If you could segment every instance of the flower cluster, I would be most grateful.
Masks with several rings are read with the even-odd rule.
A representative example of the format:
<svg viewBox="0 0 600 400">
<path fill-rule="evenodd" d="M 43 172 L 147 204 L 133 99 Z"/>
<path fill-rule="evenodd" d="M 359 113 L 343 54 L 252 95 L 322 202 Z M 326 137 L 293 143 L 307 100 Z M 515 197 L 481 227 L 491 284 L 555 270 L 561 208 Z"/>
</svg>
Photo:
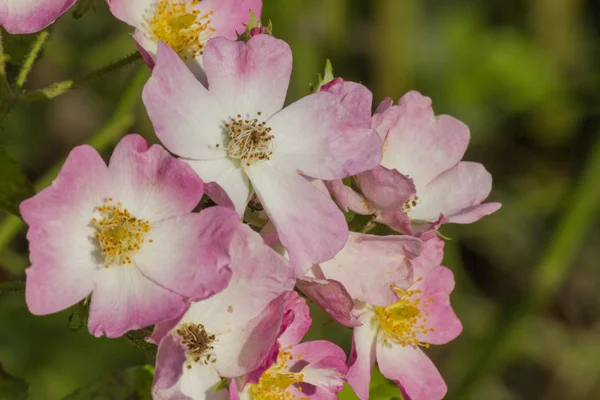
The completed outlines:
<svg viewBox="0 0 600 400">
<path fill-rule="evenodd" d="M 482 203 L 490 193 L 492 178 L 481 164 L 461 161 L 471 137 L 467 126 L 450 115 L 435 116 L 430 99 L 416 92 L 405 93 L 396 106 L 387 98 L 372 112 L 372 94 L 365 86 L 339 78 L 323 81 L 315 91 L 284 108 L 292 66 L 292 51 L 263 26 L 248 26 L 249 10 L 259 15 L 262 5 L 260 0 L 107 0 L 114 15 L 137 29 L 133 36 L 152 74 L 143 91 L 143 101 L 161 145 L 149 146 L 140 135 L 126 135 L 116 147 L 108 164 L 88 145 L 73 149 L 52 185 L 21 204 L 20 211 L 28 226 L 31 266 L 27 269 L 26 300 L 32 314 L 56 313 L 80 302 L 89 307 L 88 331 L 97 336 L 119 337 L 131 330 L 155 327 L 148 340 L 158 345 L 153 393 L 155 399 L 331 399 L 347 381 L 361 399 L 368 399 L 371 372 L 376 361 L 383 375 L 396 382 L 406 399 L 441 399 L 446 391 L 445 381 L 422 349 L 452 341 L 463 329 L 448 300 L 454 286 L 452 271 L 442 265 L 444 243 L 437 231 L 445 223 L 471 223 L 499 209 L 500 203 Z M 8 0 L 0 9 L 0 21 L 7 30 L 26 32 L 44 27 L 74 3 L 66 0 L 25 1 Z M 311 324 L 306 298 L 323 308 L 337 323 L 355 330 L 349 360 L 342 349 L 326 341 L 302 341 Z M 386 236 L 368 234 L 371 228 L 388 226 Z M 352 219 L 355 214 L 367 216 L 360 227 Z"/>
</svg>

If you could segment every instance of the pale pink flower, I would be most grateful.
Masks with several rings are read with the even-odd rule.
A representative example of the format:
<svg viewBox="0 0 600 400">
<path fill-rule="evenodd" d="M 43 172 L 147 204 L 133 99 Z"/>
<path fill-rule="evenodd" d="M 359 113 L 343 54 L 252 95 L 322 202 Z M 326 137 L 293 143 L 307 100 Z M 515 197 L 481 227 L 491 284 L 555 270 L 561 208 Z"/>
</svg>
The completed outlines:
<svg viewBox="0 0 600 400">
<path fill-rule="evenodd" d="M 354 328 L 353 347 L 349 362 L 350 367 L 347 376 L 348 381 L 361 400 L 367 400 L 369 396 L 370 375 L 376 360 L 383 375 L 397 384 L 405 398 L 411 400 L 437 400 L 443 398 L 447 390 L 445 383 L 434 364 L 420 348 L 434 344 L 444 344 L 456 338 L 462 332 L 462 325 L 452 309 L 449 300 L 449 296 L 455 286 L 452 271 L 441 266 L 434 269 L 425 278 L 420 278 L 408 289 L 393 288 L 397 295 L 396 303 L 389 306 L 377 306 L 362 302 L 357 303 L 353 313 L 362 325 Z"/>
<path fill-rule="evenodd" d="M 492 177 L 481 164 L 461 161 L 469 143 L 470 135 L 468 127 L 457 119 L 446 115 L 436 116 L 431 106 L 431 99 L 413 91 L 403 96 L 397 106 L 393 106 L 390 99 L 383 100 L 372 119 L 372 127 L 377 130 L 383 141 L 383 157 L 380 167 L 357 175 L 355 180 L 362 193 L 357 193 L 342 184 L 339 180 L 326 183 L 343 209 L 351 209 L 360 214 L 376 214 L 376 221 L 388 225 L 394 229 L 407 234 L 417 234 L 436 229 L 443 223 L 471 223 L 499 209 L 500 203 L 482 203 L 490 193 L 492 185 Z"/>
<path fill-rule="evenodd" d="M 349 232 L 344 216 L 327 194 L 320 192 L 306 178 L 333 179 L 346 177 L 379 165 L 381 154 L 381 141 L 376 132 L 370 128 L 371 93 L 364 86 L 350 82 L 337 85 L 329 91 L 309 95 L 282 110 L 291 72 L 292 58 L 289 46 L 283 41 L 261 34 L 253 37 L 246 43 L 219 38 L 211 39 L 206 46 L 203 59 L 210 90 L 206 89 L 189 71 L 170 48 L 163 44 L 159 45 L 156 66 L 143 94 L 143 99 L 158 136 L 169 150 L 185 159 L 208 184 L 207 192 L 216 202 L 232 204 L 240 215 L 244 213 L 252 187 L 274 224 L 294 266 L 303 271 L 313 264 L 330 259 L 343 247 Z"/>
<path fill-rule="evenodd" d="M 230 400 L 275 399 L 299 400 L 304 399 L 337 399 L 336 393 L 343 389 L 344 377 L 347 371 L 345 352 L 334 344 L 327 341 L 314 341 L 299 343 L 311 325 L 311 321 L 308 308 L 304 299 L 294 292 L 290 292 L 287 298 L 281 333 L 277 345 L 262 367 L 244 377 L 232 380 L 230 387 Z"/>
<path fill-rule="evenodd" d="M 40 31 L 52 23 L 72 6 L 76 0 L 2 0 L 0 3 L 0 25 L 8 32 L 14 34 L 26 34 Z"/>
<path fill-rule="evenodd" d="M 203 194 L 203 183 L 188 165 L 172 157 L 159 145 L 148 147 L 144 139 L 137 135 L 129 135 L 120 142 L 114 151 L 108 167 L 97 152 L 89 146 L 76 147 L 70 154 L 53 184 L 21 204 L 21 214 L 29 227 L 27 237 L 30 243 L 31 267 L 27 269 L 26 300 L 31 313 L 41 315 L 61 311 L 81 301 L 92 293 L 88 328 L 92 334 L 117 337 L 129 330 L 145 327 L 180 315 L 186 309 L 183 296 L 198 299 L 205 298 L 225 288 L 231 276 L 228 251 L 232 236 L 239 225 L 237 215 L 226 207 L 213 207 L 196 214 L 191 213 Z"/>
<path fill-rule="evenodd" d="M 259 367 L 271 350 L 279 334 L 285 309 L 287 294 L 294 287 L 294 272 L 289 262 L 265 244 L 260 236 L 245 225 L 241 225 L 231 243 L 231 260 L 230 267 L 233 273 L 229 286 L 221 292 L 208 299 L 192 303 L 181 319 L 157 325 L 152 339 L 159 344 L 153 390 L 155 399 L 221 399 L 228 398 L 227 390 L 214 392 L 214 387 L 221 381 L 221 377 L 237 377 L 248 373 Z"/>
<path fill-rule="evenodd" d="M 230 39 L 237 39 L 237 33 L 243 33 L 245 29 L 244 24 L 248 23 L 251 11 L 260 19 L 263 0 L 107 0 L 111 10 L 116 17 L 137 29 L 133 36 L 141 53 L 148 65 L 153 66 L 159 42 L 163 42 L 170 46 L 186 63 L 191 70 L 200 78 L 205 80 L 202 57 L 206 43 L 212 37 L 224 37 Z"/>
</svg>

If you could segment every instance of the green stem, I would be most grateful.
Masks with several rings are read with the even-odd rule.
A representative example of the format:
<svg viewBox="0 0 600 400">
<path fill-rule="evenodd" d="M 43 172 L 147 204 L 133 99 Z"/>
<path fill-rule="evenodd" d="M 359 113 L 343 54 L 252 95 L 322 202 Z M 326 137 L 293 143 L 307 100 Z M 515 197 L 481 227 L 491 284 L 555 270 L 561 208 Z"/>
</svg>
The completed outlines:
<svg viewBox="0 0 600 400">
<path fill-rule="evenodd" d="M 132 82 L 123 94 L 113 114 L 104 127 L 94 134 L 87 143 L 101 152 L 105 150 L 118 141 L 121 136 L 131 127 L 134 121 L 134 108 L 139 102 L 142 89 L 147 79 L 148 72 L 146 68 L 141 68 L 135 75 Z M 21 219 L 15 216 L 9 215 L 4 219 L 0 225 L 0 251 L 6 247 L 19 232 L 23 229 L 25 225 Z M 47 172 L 35 182 L 34 187 L 37 193 L 52 183 L 57 175 L 62 165 L 64 158 L 57 163 Z"/>
<path fill-rule="evenodd" d="M 477 354 L 477 359 L 471 365 L 461 383 L 450 398 L 471 398 L 473 391 L 482 378 L 496 369 L 500 368 L 515 336 L 522 328 L 523 323 L 529 315 L 545 307 L 555 296 L 565 278 L 570 266 L 576 255 L 589 229 L 595 221 L 594 216 L 600 206 L 600 141 L 600 137 L 591 152 L 579 183 L 570 200 L 570 204 L 549 242 L 545 253 L 534 270 L 532 283 L 528 295 L 517 307 L 506 313 L 493 325 L 478 347 L 472 350 L 472 354 Z"/>
<path fill-rule="evenodd" d="M 23 294 L 25 291 L 25 283 L 23 282 L 17 281 L 15 282 L 0 282 L 0 296 L 4 295 L 5 294 Z"/>
<path fill-rule="evenodd" d="M 130 66 L 141 60 L 141 54 L 136 52 L 116 62 L 105 67 L 72 80 L 63 81 L 54 83 L 44 88 L 23 94 L 18 97 L 18 102 L 33 102 L 47 100 L 54 98 L 63 94 L 76 87 L 108 75 L 125 67 Z"/>
<path fill-rule="evenodd" d="M 3 42 L 2 30 L 0 30 L 0 98 L 8 98 L 12 96 L 12 91 L 9 83 L 6 76 L 6 61 Z"/>
<path fill-rule="evenodd" d="M 20 70 L 15 83 L 15 93 L 20 93 L 27 79 L 35 61 L 39 55 L 50 35 L 48 31 L 42 31 L 37 37 Z"/>
</svg>

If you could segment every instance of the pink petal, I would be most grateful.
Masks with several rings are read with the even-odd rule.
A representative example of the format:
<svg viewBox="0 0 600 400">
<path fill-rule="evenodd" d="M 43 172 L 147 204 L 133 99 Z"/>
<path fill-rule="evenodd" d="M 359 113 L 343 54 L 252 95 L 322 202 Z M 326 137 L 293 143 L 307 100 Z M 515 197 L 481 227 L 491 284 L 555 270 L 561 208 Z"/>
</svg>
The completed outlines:
<svg viewBox="0 0 600 400">
<path fill-rule="evenodd" d="M 383 142 L 385 140 L 391 128 L 393 128 L 396 124 L 401 115 L 401 108 L 397 106 L 393 106 L 393 102 L 391 98 L 388 97 L 379 104 L 372 118 L 372 128 L 376 130 Z"/>
<path fill-rule="evenodd" d="M 198 300 L 206 298 L 225 289 L 231 276 L 229 250 L 232 239 L 240 224 L 237 214 L 231 209 L 217 206 L 206 209 L 199 213 L 189 214 L 164 220 L 154 225 L 148 236 L 154 241 L 144 244 L 141 252 L 135 256 L 135 262 L 145 275 L 169 289 L 186 297 Z"/>
<path fill-rule="evenodd" d="M 145 139 L 138 135 L 128 135 L 121 140 L 113 152 L 109 165 L 109 171 L 111 175 L 114 187 L 114 193 L 109 193 L 116 201 L 120 201 L 137 217 L 154 221 L 191 212 L 199 202 L 203 194 L 204 188 L 203 182 L 191 168 L 183 162 L 173 157 L 162 146 L 154 145 L 149 148 Z"/>
<path fill-rule="evenodd" d="M 185 309 L 185 304 L 182 297 L 160 286 L 144 276 L 135 265 L 129 266 L 119 266 L 101 270 L 95 276 L 95 287 L 92 297 L 88 326 L 90 333 L 96 336 L 106 335 L 111 338 L 119 337 L 130 330 L 140 329 L 172 318 L 182 314 Z"/>
<path fill-rule="evenodd" d="M 107 0 L 110 10 L 116 18 L 130 25 L 139 29 L 142 29 L 145 22 L 145 16 L 148 15 L 149 11 L 155 0 Z"/>
<path fill-rule="evenodd" d="M 249 23 L 250 11 L 252 11 L 260 22 L 262 7 L 262 0 L 205 0 L 200 3 L 201 8 L 205 10 L 213 10 L 214 13 L 210 19 L 211 23 L 210 25 L 215 31 L 213 35 L 215 37 L 221 36 L 231 40 L 237 40 L 237 33 L 243 33 L 245 30 L 245 24 Z"/>
<path fill-rule="evenodd" d="M 344 184 L 340 178 L 336 180 L 324 181 L 325 184 L 328 190 L 335 199 L 340 207 L 345 211 L 351 210 L 358 214 L 365 215 L 374 214 L 376 210 L 363 196 Z"/>
<path fill-rule="evenodd" d="M 413 275 L 415 279 L 424 278 L 429 275 L 429 273 L 441 264 L 444 254 L 444 241 L 436 235 L 423 240 L 424 247 L 422 252 L 415 258 L 411 262 L 413 269 Z"/>
<path fill-rule="evenodd" d="M 304 178 L 294 173 L 283 172 L 269 167 L 263 163 L 249 166 L 246 171 L 261 202 L 278 231 L 280 240 L 289 252 L 290 259 L 297 271 L 298 276 L 302 276 L 312 265 L 330 259 L 344 246 L 348 233 L 348 228 L 344 215 L 337 207 L 330 197 L 320 191 Z"/>
<path fill-rule="evenodd" d="M 428 312 L 425 324 L 426 327 L 431 327 L 435 330 L 426 334 L 418 334 L 418 338 L 421 342 L 425 342 L 433 344 L 444 344 L 456 338 L 462 331 L 462 324 L 454 312 L 451 306 L 449 297 L 454 287 L 454 280 L 452 272 L 447 267 L 437 267 L 421 281 L 418 282 L 412 287 L 416 290 L 421 290 L 421 305 L 427 304 L 427 308 L 420 306 L 422 313 Z"/>
<path fill-rule="evenodd" d="M 213 365 L 222 377 L 237 377 L 250 372 L 259 367 L 276 341 L 281 323 L 285 305 L 286 294 L 283 294 L 274 300 L 257 316 L 251 320 L 232 329 L 227 333 L 220 335 L 214 345 L 214 350 L 216 354 L 216 361 Z"/>
<path fill-rule="evenodd" d="M 229 158 L 217 160 L 204 161 L 192 160 L 186 160 L 189 164 L 204 181 L 212 184 L 207 187 L 207 193 L 217 204 L 235 208 L 239 215 L 243 216 L 245 210 L 249 199 L 250 187 L 248 178 L 241 168 Z"/>
<path fill-rule="evenodd" d="M 323 279 L 313 280 L 312 277 L 297 281 L 297 287 L 314 302 L 332 317 L 335 321 L 344 326 L 351 327 L 361 325 L 351 314 L 353 307 L 353 301 L 349 294 L 341 283 L 333 280 L 321 280 Z"/>
<path fill-rule="evenodd" d="M 289 46 L 283 41 L 268 35 L 257 35 L 250 39 L 247 43 L 232 41 L 225 38 L 216 38 L 209 40 L 204 50 L 203 62 L 209 84 L 211 94 L 215 96 L 228 117 L 234 117 L 239 113 L 245 118 L 257 118 L 265 120 L 282 108 L 288 88 L 292 65 L 292 55 Z"/>
<path fill-rule="evenodd" d="M 463 224 L 467 224 L 472 223 L 480 219 L 484 216 L 489 215 L 495 212 L 501 208 L 501 203 L 487 203 L 473 206 L 466 208 L 462 210 L 458 213 L 453 215 L 449 218 L 449 222 L 454 223 Z"/>
<path fill-rule="evenodd" d="M 446 384 L 433 363 L 421 349 L 411 346 L 404 347 L 400 345 L 377 343 L 377 360 L 379 368 L 383 375 L 389 379 L 393 380 L 399 387 L 405 399 L 410 400 L 435 400 L 442 399 L 446 393 L 447 389 Z"/>
<path fill-rule="evenodd" d="M 295 291 L 291 291 L 287 296 L 285 304 L 285 312 L 283 316 L 281 331 L 278 341 L 282 346 L 294 345 L 300 342 L 312 324 L 312 320 L 309 313 L 309 309 L 305 299 L 299 295 Z"/>
<path fill-rule="evenodd" d="M 255 317 L 271 302 L 282 294 L 292 290 L 295 282 L 292 269 L 288 261 L 265 244 L 259 234 L 255 232 L 247 225 L 240 225 L 232 241 L 230 249 L 232 277 L 227 288 L 210 298 L 193 304 L 184 317 L 184 321 L 204 321 L 212 315 L 219 316 L 206 322 L 205 326 L 208 331 L 226 331 Z"/>
<path fill-rule="evenodd" d="M 219 384 L 221 380 L 218 374 L 212 366 L 194 362 L 187 363 L 186 349 L 180 342 L 179 336 L 169 335 L 162 340 L 159 345 L 156 362 L 156 370 L 153 382 L 152 391 L 153 399 L 162 400 L 189 400 L 201 398 L 208 400 L 225 400 L 229 397 L 226 390 L 214 391 L 215 386 Z"/>
<path fill-rule="evenodd" d="M 349 369 L 346 377 L 349 384 L 357 395 L 360 400 L 369 400 L 369 388 L 372 370 L 374 366 L 376 355 L 376 349 L 377 327 L 371 323 L 372 313 L 368 312 L 359 320 L 364 324 L 354 328 L 352 350 L 348 361 Z"/>
<path fill-rule="evenodd" d="M 401 211 L 405 205 L 406 201 L 415 196 L 416 190 L 412 180 L 404 176 L 395 169 L 388 169 L 382 166 L 379 166 L 371 170 L 360 173 L 357 177 L 361 190 L 368 201 L 376 208 L 382 211 Z"/>
<path fill-rule="evenodd" d="M 76 0 L 3 0 L 0 6 L 0 25 L 8 32 L 12 34 L 26 34 L 40 31 L 52 23 L 72 6 Z"/>
<path fill-rule="evenodd" d="M 194 159 L 213 160 L 226 157 L 224 138 L 221 127 L 223 122 L 228 116 L 211 93 L 198 81 L 175 52 L 162 41 L 158 47 L 156 63 L 151 76 L 143 91 L 142 98 L 157 135 L 166 148 L 177 155 Z"/>
<path fill-rule="evenodd" d="M 177 385 L 183 373 L 183 366 L 187 359 L 185 347 L 181 345 L 181 341 L 178 336 L 168 335 L 159 343 L 156 359 L 156 365 L 152 388 L 152 393 L 154 398 L 163 399 L 167 400 L 178 395 L 185 398 Z"/>
<path fill-rule="evenodd" d="M 93 290 L 93 276 L 99 263 L 93 256 L 97 249 L 91 240 L 96 230 L 89 226 L 95 207 L 102 205 L 109 179 L 108 170 L 103 160 L 95 150 L 88 146 L 79 146 L 72 150 L 56 178 L 51 185 L 33 197 L 22 202 L 20 208 L 23 219 L 30 226 L 27 236 L 29 240 L 31 267 L 27 269 L 26 292 L 26 301 L 31 312 L 35 314 L 49 314 L 65 309 L 85 298 Z"/>
<path fill-rule="evenodd" d="M 325 277 L 342 283 L 352 298 L 383 307 L 397 302 L 397 296 L 390 286 L 407 287 L 413 282 L 412 269 L 409 260 L 421 252 L 423 245 L 420 240 L 409 236 L 378 236 L 351 232 L 344 248 L 332 260 L 319 264 Z"/>
<path fill-rule="evenodd" d="M 275 115 L 266 122 L 272 129 L 277 146 L 270 160 L 279 169 L 296 172 L 313 177 L 328 180 L 344 178 L 376 167 L 381 160 L 381 141 L 377 133 L 370 128 L 370 111 L 372 95 L 366 87 L 352 82 L 345 82 L 334 86 L 328 91 L 314 93 L 299 100 Z"/>
<path fill-rule="evenodd" d="M 468 145 L 470 137 L 469 129 L 465 124 L 454 118 L 446 115 L 435 116 L 431 107 L 431 99 L 413 91 L 404 95 L 399 101 L 400 118 L 394 127 L 390 129 L 385 141 L 382 165 L 391 169 L 395 168 L 403 174 L 413 179 L 420 196 L 420 190 L 437 176 L 460 161 Z M 393 108 L 387 112 L 396 112 Z"/>
<path fill-rule="evenodd" d="M 458 215 L 458 220 L 462 219 L 463 223 L 473 222 L 486 215 L 486 211 L 495 211 L 498 207 L 494 206 L 477 210 L 471 207 L 478 205 L 487 198 L 491 190 L 492 184 L 491 174 L 480 164 L 471 162 L 460 162 L 453 168 L 445 172 L 430 183 L 418 193 L 420 201 L 409 213 L 412 220 L 435 221 L 441 213 L 451 221 L 454 215 Z"/>
<path fill-rule="evenodd" d="M 347 372 L 348 368 L 346 364 L 346 354 L 340 347 L 330 342 L 323 340 L 318 340 L 301 343 L 294 346 L 290 350 L 291 355 L 298 360 L 294 363 L 290 363 L 290 370 L 301 370 L 305 375 L 304 382 L 327 390 L 331 392 L 336 392 L 343 389 L 344 376 Z"/>
</svg>

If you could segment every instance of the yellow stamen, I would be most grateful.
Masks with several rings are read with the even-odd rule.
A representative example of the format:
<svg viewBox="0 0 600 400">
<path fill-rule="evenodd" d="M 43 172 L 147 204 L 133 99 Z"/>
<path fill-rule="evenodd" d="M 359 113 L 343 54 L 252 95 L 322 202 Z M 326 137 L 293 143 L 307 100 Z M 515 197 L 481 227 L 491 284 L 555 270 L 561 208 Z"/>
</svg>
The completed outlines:
<svg viewBox="0 0 600 400">
<path fill-rule="evenodd" d="M 392 288 L 400 298 L 395 304 L 385 307 L 375 307 L 374 310 L 377 322 L 383 334 L 383 342 L 387 343 L 391 342 L 402 346 L 406 346 L 410 345 L 415 346 L 429 347 L 429 343 L 422 342 L 416 337 L 434 331 L 434 329 L 425 327 L 427 314 L 422 313 L 420 306 L 426 308 L 428 304 L 421 304 L 421 290 L 404 290 L 393 286 Z M 428 303 L 433 303 L 434 299 L 430 298 Z"/>
<path fill-rule="evenodd" d="M 202 13 L 196 6 L 200 3 L 200 0 L 185 1 L 186 0 L 156 0 L 148 12 L 146 28 L 156 41 L 163 41 L 179 54 L 180 58 L 187 59 L 194 58 L 202 55 L 206 43 L 214 33 L 215 29 L 210 26 L 211 23 L 210 18 L 214 13 L 212 10 L 206 13 Z"/>
<path fill-rule="evenodd" d="M 98 231 L 95 236 L 100 246 L 106 268 L 112 265 L 124 265 L 132 263 L 132 256 L 141 250 L 142 244 L 153 240 L 146 240 L 146 237 L 151 228 L 149 221 L 136 218 L 129 212 L 127 208 L 123 209 L 121 202 L 115 205 L 111 204 L 113 198 L 108 198 L 105 205 L 95 209 L 100 213 L 101 219 L 95 218 L 91 220 L 92 225 L 96 227 Z"/>
<path fill-rule="evenodd" d="M 249 392 L 253 400 L 309 400 L 304 397 L 297 399 L 295 394 L 287 391 L 288 387 L 294 384 L 301 393 L 302 389 L 298 384 L 302 383 L 305 376 L 301 373 L 290 372 L 288 362 L 296 359 L 288 349 L 280 348 L 277 360 L 268 370 L 263 373 L 257 384 L 250 384 Z M 299 360 L 303 357 L 299 354 L 295 357 Z"/>
</svg>

